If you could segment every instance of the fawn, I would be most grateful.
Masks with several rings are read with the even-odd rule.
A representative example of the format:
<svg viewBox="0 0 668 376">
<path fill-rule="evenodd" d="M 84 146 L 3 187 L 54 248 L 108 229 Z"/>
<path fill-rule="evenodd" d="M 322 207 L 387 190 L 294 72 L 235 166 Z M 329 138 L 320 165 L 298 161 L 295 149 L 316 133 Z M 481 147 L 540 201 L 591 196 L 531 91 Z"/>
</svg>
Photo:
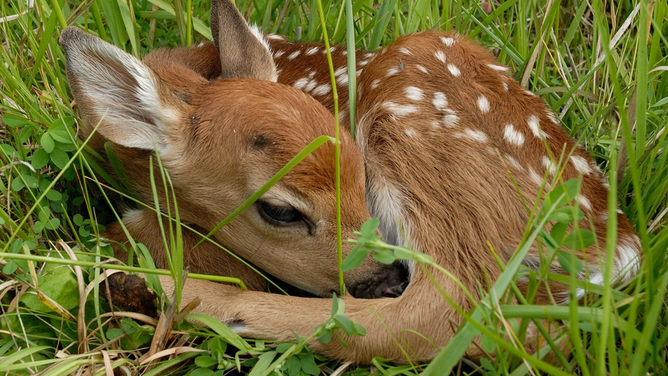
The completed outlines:
<svg viewBox="0 0 668 376">
<path fill-rule="evenodd" d="M 555 179 L 556 169 L 547 153 L 570 155 L 560 176 L 565 179 L 581 177 L 583 183 L 578 201 L 586 216 L 580 227 L 594 229 L 599 244 L 576 254 L 587 266 L 586 279 L 600 284 L 606 224 L 606 181 L 591 159 L 566 133 L 543 101 L 517 84 L 486 50 L 463 37 L 434 31 L 405 36 L 378 53 L 358 51 L 357 145 L 345 131 L 341 137 L 342 227 L 347 237 L 371 216 L 380 218 L 383 237 L 389 243 L 407 245 L 429 255 L 458 278 L 471 292 L 501 274 L 488 243 L 507 261 L 521 240 L 529 216 L 519 195 L 529 202 L 538 201 L 544 173 Z M 211 22 L 214 43 L 190 49 L 157 50 L 141 61 L 93 37 L 70 27 L 62 32 L 61 43 L 67 54 L 68 77 L 87 133 L 100 123 L 93 147 L 99 148 L 105 139 L 111 142 L 142 198 L 150 199 L 148 160 L 157 152 L 172 181 L 183 221 L 208 232 L 311 140 L 322 134 L 333 134 L 332 100 L 329 74 L 322 45 L 287 42 L 276 36 L 265 36 L 247 24 L 229 0 L 213 0 Z M 334 148 L 326 144 L 297 166 L 252 207 L 214 235 L 215 239 L 243 258 L 292 285 L 324 297 L 338 291 L 335 259 Z M 409 263 L 384 266 L 369 260 L 344 276 L 352 295 L 344 297 L 348 316 L 366 328 L 366 337 L 346 337 L 347 348 L 337 342 L 311 344 L 314 351 L 333 358 L 366 364 L 376 355 L 397 362 L 432 359 L 450 338 L 461 319 L 422 270 Z M 217 317 L 243 336 L 282 341 L 309 334 L 330 316 L 331 300 L 284 296 L 203 281 L 186 280 L 183 302 L 199 297 L 202 301 L 199 311 Z M 185 257 L 191 271 L 254 277 L 222 251 L 204 245 L 190 250 L 197 236 L 188 234 Z M 618 282 L 634 274 L 641 244 L 625 216 L 620 213 L 614 269 Z M 159 265 L 164 263 L 155 214 L 135 211 L 124 216 L 125 226 L 146 244 Z M 435 282 L 464 309 L 472 307 L 466 296 L 449 278 L 434 271 Z M 338 89 L 346 109 L 345 50 L 332 46 Z M 536 249 L 524 262 L 535 269 L 540 260 Z M 122 242 L 124 234 L 113 226 L 106 236 Z M 483 357 L 481 349 L 471 347 L 469 357 Z M 565 286 L 554 285 L 551 294 L 564 294 Z M 161 277 L 164 288 L 169 291 L 174 281 Z M 549 293 L 537 299 L 549 303 Z M 261 291 L 261 280 L 252 285 Z"/>
</svg>

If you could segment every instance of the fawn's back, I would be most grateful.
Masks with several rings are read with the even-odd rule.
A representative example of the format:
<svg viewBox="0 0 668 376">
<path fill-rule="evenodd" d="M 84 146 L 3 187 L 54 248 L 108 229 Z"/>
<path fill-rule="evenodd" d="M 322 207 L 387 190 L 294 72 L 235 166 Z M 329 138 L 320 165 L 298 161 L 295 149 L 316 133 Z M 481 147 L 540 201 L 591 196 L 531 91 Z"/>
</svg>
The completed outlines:
<svg viewBox="0 0 668 376">
<path fill-rule="evenodd" d="M 552 186 L 570 179 L 583 179 L 576 201 L 585 215 L 577 226 L 595 231 L 597 243 L 575 254 L 589 264 L 582 276 L 596 283 L 603 283 L 601 272 L 607 222 L 607 180 L 585 150 L 568 135 L 543 100 L 520 86 L 486 49 L 464 37 L 446 33 L 426 32 L 405 36 L 378 53 L 357 51 L 357 121 L 356 142 L 364 156 L 367 179 L 367 201 L 371 214 L 381 219 L 381 229 L 387 242 L 405 244 L 434 256 L 439 263 L 474 285 L 486 271 L 498 271 L 490 246 L 508 259 L 522 240 L 533 202 Z M 279 81 L 305 91 L 333 111 L 330 73 L 327 65 L 324 47 L 313 44 L 288 43 L 276 36 L 268 36 L 276 63 Z M 626 217 L 619 210 L 618 243 L 613 271 L 617 279 L 623 279 L 635 273 L 640 242 Z M 346 50 L 333 46 L 332 54 L 339 98 L 342 104 L 340 119 L 343 127 L 348 127 L 348 79 Z M 535 251 L 524 261 L 529 267 L 538 268 L 541 258 Z"/>
</svg>

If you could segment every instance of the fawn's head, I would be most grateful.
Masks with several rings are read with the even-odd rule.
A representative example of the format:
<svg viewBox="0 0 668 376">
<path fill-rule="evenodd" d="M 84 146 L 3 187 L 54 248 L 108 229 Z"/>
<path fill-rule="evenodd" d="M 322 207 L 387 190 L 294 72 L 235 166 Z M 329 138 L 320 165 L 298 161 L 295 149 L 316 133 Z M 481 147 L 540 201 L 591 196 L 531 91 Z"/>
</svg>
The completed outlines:
<svg viewBox="0 0 668 376">
<path fill-rule="evenodd" d="M 334 118 L 320 103 L 302 92 L 275 82 L 275 65 L 261 35 L 251 30 L 231 2 L 215 1 L 212 11 L 212 28 L 219 50 L 223 79 L 209 81 L 188 61 L 179 61 L 178 57 L 198 52 L 194 49 L 171 54 L 167 51 L 150 55 L 143 63 L 115 47 L 74 28 L 64 29 L 60 42 L 67 54 L 67 73 L 87 134 L 99 124 L 98 133 L 115 144 L 116 155 L 125 165 L 129 178 L 145 202 L 152 202 L 148 165 L 153 152 L 158 155 L 173 184 L 181 219 L 204 229 L 211 229 L 227 216 L 312 140 L 323 134 L 334 135 Z M 305 159 L 254 204 L 214 235 L 215 239 L 235 253 L 290 284 L 319 295 L 327 295 L 338 290 L 336 253 L 334 145 L 325 144 Z M 369 216 L 365 203 L 363 160 L 352 140 L 344 132 L 342 136 L 341 173 L 342 223 L 344 236 L 350 236 Z M 402 267 L 383 265 L 370 260 L 344 277 L 358 297 L 379 297 L 385 289 L 403 283 Z M 160 189 L 161 207 L 168 202 Z M 344 244 L 344 254 L 350 250 Z"/>
</svg>

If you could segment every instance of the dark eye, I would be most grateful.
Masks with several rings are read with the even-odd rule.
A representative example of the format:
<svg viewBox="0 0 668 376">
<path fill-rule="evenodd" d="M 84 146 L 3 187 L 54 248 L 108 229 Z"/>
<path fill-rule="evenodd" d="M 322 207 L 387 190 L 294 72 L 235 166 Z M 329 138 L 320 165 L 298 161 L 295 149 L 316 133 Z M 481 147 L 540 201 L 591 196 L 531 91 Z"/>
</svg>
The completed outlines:
<svg viewBox="0 0 668 376">
<path fill-rule="evenodd" d="M 281 225 L 292 224 L 303 220 L 302 214 L 294 208 L 290 206 L 281 206 L 273 205 L 265 201 L 258 201 L 257 204 L 260 215 L 267 221 L 274 224 Z"/>
</svg>

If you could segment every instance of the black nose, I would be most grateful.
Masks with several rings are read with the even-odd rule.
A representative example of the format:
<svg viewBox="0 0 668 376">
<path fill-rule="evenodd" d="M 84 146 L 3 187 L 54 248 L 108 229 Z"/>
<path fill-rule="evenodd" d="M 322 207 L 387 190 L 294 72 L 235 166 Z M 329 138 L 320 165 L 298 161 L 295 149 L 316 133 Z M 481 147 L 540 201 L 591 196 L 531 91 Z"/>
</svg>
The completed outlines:
<svg viewBox="0 0 668 376">
<path fill-rule="evenodd" d="M 397 285 L 389 287 L 384 290 L 383 289 L 382 295 L 385 297 L 395 298 L 401 296 L 403 293 L 408 284 L 408 282 L 407 281 Z"/>
<path fill-rule="evenodd" d="M 404 291 L 409 282 L 408 271 L 404 263 L 396 262 L 390 265 L 387 265 L 379 272 L 373 274 L 366 279 L 348 287 L 349 292 L 356 298 L 372 299 L 386 297 L 399 297 Z"/>
</svg>

